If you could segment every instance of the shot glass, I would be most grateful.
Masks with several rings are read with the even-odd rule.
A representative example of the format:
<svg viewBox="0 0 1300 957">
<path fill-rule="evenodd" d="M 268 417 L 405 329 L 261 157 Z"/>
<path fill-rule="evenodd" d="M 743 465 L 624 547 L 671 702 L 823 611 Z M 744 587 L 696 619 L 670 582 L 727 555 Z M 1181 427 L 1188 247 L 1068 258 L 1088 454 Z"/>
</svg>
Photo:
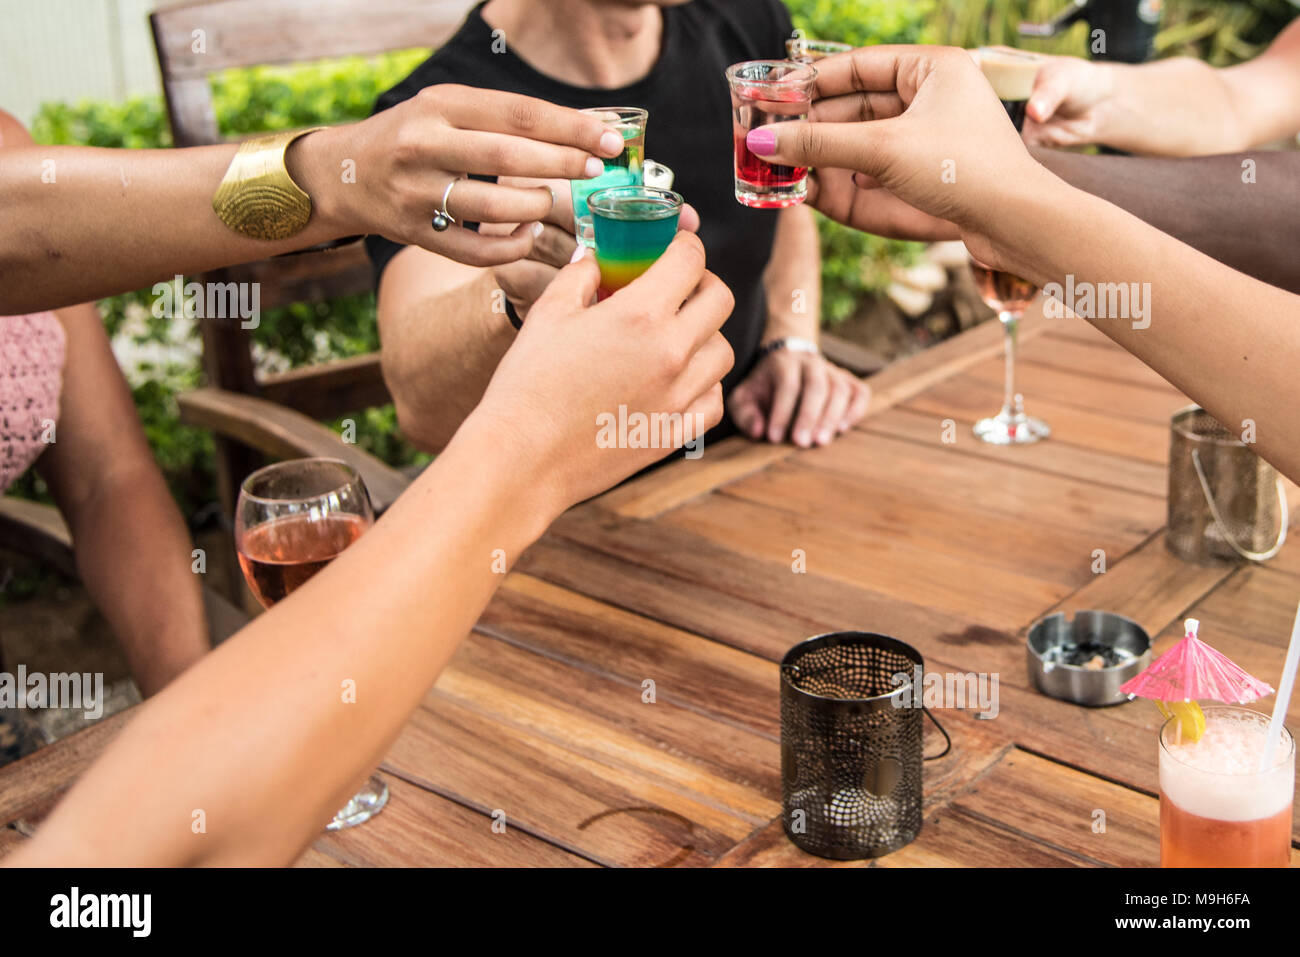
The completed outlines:
<svg viewBox="0 0 1300 957">
<path fill-rule="evenodd" d="M 753 153 L 747 146 L 746 137 L 750 130 L 761 126 L 806 118 L 810 105 L 817 70 L 810 66 L 789 61 L 750 61 L 730 66 L 725 73 L 730 87 L 733 115 L 735 197 L 741 204 L 757 208 L 783 208 L 803 202 L 806 196 L 807 167 L 796 167 L 769 163 Z"/>
<path fill-rule="evenodd" d="M 667 248 L 676 233 L 683 200 L 677 192 L 647 186 L 625 186 L 600 190 L 587 197 L 592 220 L 595 253 L 601 276 L 598 299 L 605 299 L 644 273 Z"/>
<path fill-rule="evenodd" d="M 604 172 L 595 178 L 571 181 L 571 194 L 575 220 L 575 234 L 583 245 L 591 246 L 591 218 L 588 206 L 588 196 L 599 190 L 614 187 L 640 185 L 644 183 L 645 147 L 645 135 L 649 112 L 643 109 L 632 107 L 601 107 L 580 111 L 598 116 L 624 137 L 624 147 L 619 156 L 604 160 Z"/>
</svg>

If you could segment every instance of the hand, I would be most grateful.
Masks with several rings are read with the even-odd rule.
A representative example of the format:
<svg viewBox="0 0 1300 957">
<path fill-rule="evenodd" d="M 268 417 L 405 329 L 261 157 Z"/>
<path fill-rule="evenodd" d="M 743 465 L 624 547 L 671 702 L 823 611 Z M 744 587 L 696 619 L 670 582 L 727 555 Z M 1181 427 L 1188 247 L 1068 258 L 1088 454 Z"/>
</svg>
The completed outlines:
<svg viewBox="0 0 1300 957">
<path fill-rule="evenodd" d="M 591 305 L 599 283 L 599 271 L 590 253 L 562 270 L 530 310 L 530 318 L 499 365 L 480 404 L 463 428 L 486 429 L 496 442 L 518 451 L 519 465 L 546 486 L 539 492 L 548 522 L 567 507 L 605 490 L 720 422 L 723 406 L 720 381 L 733 364 L 732 350 L 719 331 L 734 305 L 732 294 L 717 277 L 706 271 L 704 249 L 697 237 L 680 231 L 666 252 L 643 276 L 597 305 Z M 679 429 L 653 434 L 657 448 L 610 448 L 601 438 L 605 417 L 619 418 L 621 405 L 629 415 L 662 413 L 681 416 Z"/>
<path fill-rule="evenodd" d="M 438 85 L 424 89 L 414 97 L 361 122 L 314 133 L 296 141 L 287 157 L 291 174 L 313 198 L 317 213 L 340 223 L 339 233 L 378 233 L 401 243 L 414 244 L 469 265 L 488 266 L 517 260 L 530 254 L 535 239 L 534 226 L 552 212 L 552 193 L 540 187 L 515 187 L 461 178 L 465 174 L 571 179 L 589 178 L 603 171 L 602 157 L 616 156 L 623 146 L 622 137 L 593 116 L 521 95 L 454 85 Z M 448 200 L 448 210 L 458 224 L 438 233 L 431 224 L 449 182 L 458 180 Z M 462 227 L 463 222 L 520 224 L 505 236 L 479 234 Z M 356 182 L 345 182 L 340 172 L 352 160 Z"/>
<path fill-rule="evenodd" d="M 1050 56 L 1038 74 L 1031 97 L 1027 105 L 1023 137 L 1027 145 L 1063 148 L 1103 142 L 1107 111 L 1114 93 L 1114 73 L 1104 64 L 1069 56 Z"/>
<path fill-rule="evenodd" d="M 951 222 L 923 212 L 908 204 L 868 177 L 848 170 L 832 168 L 810 170 L 808 181 L 808 203 L 830 218 L 859 230 L 888 238 L 932 242 L 960 239 L 960 231 Z"/>
<path fill-rule="evenodd" d="M 503 185 L 522 188 L 548 187 L 554 193 L 555 202 L 539 228 L 534 225 L 535 241 L 527 257 L 496 267 L 493 271 L 494 278 L 511 303 L 520 319 L 525 319 L 532 306 L 559 273 L 572 259 L 577 249 L 571 188 L 568 180 L 542 180 L 503 176 L 499 182 Z M 679 219 L 679 229 L 696 233 L 700 222 L 698 212 L 688 204 L 684 204 Z M 512 224 L 486 224 L 479 230 L 482 235 L 509 235 Z"/>
<path fill-rule="evenodd" d="M 953 223 L 975 257 L 997 268 L 1005 265 L 988 230 L 998 225 L 1010 233 L 1005 207 L 1009 197 L 1027 195 L 1052 177 L 1031 158 L 969 52 L 957 49 L 923 46 L 876 46 L 837 55 L 819 62 L 812 122 L 789 122 L 757 128 L 748 134 L 748 144 L 755 153 L 777 163 L 853 170 L 868 177 L 859 183 L 884 186 L 896 198 L 925 214 Z M 840 200 L 839 215 L 852 216 L 856 206 Z M 830 207 L 831 199 L 819 196 L 819 206 Z"/>
<path fill-rule="evenodd" d="M 727 409 L 738 429 L 752 439 L 766 438 L 771 443 L 785 442 L 788 433 L 796 446 L 825 445 L 865 416 L 870 400 L 870 388 L 855 376 L 831 363 L 819 354 L 792 351 L 782 348 L 767 354 L 727 398 Z"/>
</svg>

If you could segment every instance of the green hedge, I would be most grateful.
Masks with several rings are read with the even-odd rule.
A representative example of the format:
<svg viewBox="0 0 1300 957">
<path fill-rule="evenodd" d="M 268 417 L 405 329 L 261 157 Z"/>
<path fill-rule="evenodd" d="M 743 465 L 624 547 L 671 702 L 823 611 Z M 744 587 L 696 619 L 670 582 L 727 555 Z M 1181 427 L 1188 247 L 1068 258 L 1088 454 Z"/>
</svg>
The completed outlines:
<svg viewBox="0 0 1300 957">
<path fill-rule="evenodd" d="M 342 60 L 300 67 L 230 71 L 213 79 L 218 124 L 225 135 L 339 122 L 366 117 L 377 95 L 411 71 L 427 52 L 410 51 L 376 58 Z M 859 43 L 941 42 L 969 46 L 984 42 L 1013 42 L 1016 22 L 1052 16 L 1066 0 L 786 0 L 796 24 L 810 36 Z M 199 385 L 200 365 L 191 355 L 159 366 L 140 365 L 126 370 L 150 442 L 186 515 L 215 497 L 211 438 L 206 434 L 176 424 L 175 393 Z M 260 358 L 279 366 L 294 366 L 374 350 L 378 344 L 372 295 L 266 312 L 253 338 Z M 1232 3 L 1221 0 L 1172 0 L 1167 5 L 1167 28 L 1158 41 L 1163 52 L 1194 52 L 1218 63 L 1252 55 L 1294 12 L 1286 0 Z M 133 148 L 170 146 L 162 101 L 151 96 L 118 103 L 45 104 L 32 126 L 38 142 Z M 820 224 L 823 250 L 823 320 L 830 325 L 853 315 L 865 296 L 887 284 L 891 265 L 912 259 L 918 246 L 860 234 L 823 220 Z M 174 329 L 151 314 L 148 290 L 104 300 L 100 306 L 115 342 L 167 343 Z M 367 411 L 358 421 L 358 442 L 395 465 L 424 459 L 396 435 L 392 407 Z M 1081 26 L 1044 47 L 1059 52 L 1083 52 Z M 16 491 L 41 497 L 40 484 L 29 475 Z"/>
</svg>

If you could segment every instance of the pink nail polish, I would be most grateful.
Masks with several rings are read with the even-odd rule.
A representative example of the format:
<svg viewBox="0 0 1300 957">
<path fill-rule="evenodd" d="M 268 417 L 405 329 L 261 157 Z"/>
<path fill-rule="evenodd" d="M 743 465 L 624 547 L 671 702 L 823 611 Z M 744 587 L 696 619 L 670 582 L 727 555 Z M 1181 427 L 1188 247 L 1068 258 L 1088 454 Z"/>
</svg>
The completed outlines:
<svg viewBox="0 0 1300 957">
<path fill-rule="evenodd" d="M 776 151 L 776 131 L 770 127 L 765 126 L 750 130 L 746 137 L 746 144 L 753 153 L 760 156 L 768 156 Z"/>
</svg>

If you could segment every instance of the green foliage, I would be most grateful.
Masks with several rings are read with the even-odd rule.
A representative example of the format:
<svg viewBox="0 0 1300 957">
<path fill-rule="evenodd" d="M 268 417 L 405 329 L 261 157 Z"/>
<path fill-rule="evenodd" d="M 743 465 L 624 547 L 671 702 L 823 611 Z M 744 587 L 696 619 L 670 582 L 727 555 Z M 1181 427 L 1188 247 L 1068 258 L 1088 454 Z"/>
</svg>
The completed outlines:
<svg viewBox="0 0 1300 957">
<path fill-rule="evenodd" d="M 838 41 L 860 46 L 885 43 L 908 43 L 933 42 L 929 24 L 939 5 L 936 0 L 798 0 L 785 0 L 795 26 L 811 38 Z"/>
<path fill-rule="evenodd" d="M 1162 30 L 1155 40 L 1158 56 L 1184 55 L 1199 57 L 1217 66 L 1226 66 L 1253 58 L 1297 15 L 1297 8 L 1288 0 L 1168 0 Z"/>
</svg>

